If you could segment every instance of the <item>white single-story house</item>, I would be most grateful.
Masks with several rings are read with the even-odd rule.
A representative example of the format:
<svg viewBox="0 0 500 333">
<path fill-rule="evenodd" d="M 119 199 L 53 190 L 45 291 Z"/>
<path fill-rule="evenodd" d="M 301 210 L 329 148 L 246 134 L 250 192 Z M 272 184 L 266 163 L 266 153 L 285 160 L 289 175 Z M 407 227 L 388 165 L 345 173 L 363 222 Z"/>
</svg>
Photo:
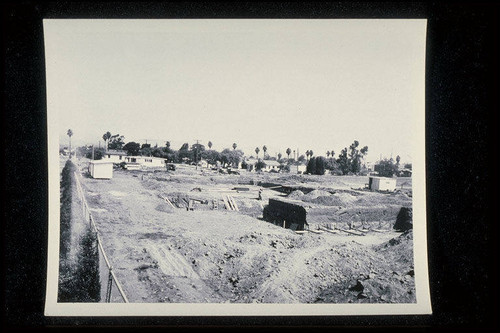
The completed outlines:
<svg viewBox="0 0 500 333">
<path fill-rule="evenodd" d="M 372 190 L 385 191 L 395 191 L 397 178 L 377 177 L 373 176 L 369 176 L 369 179 L 368 188 Z"/>
<path fill-rule="evenodd" d="M 113 162 L 104 160 L 90 160 L 88 170 L 92 178 L 99 179 L 111 179 L 113 176 Z"/>
<path fill-rule="evenodd" d="M 111 161 L 114 163 L 120 163 L 124 161 L 124 157 L 128 155 L 127 154 L 125 151 L 119 150 L 111 150 L 112 149 L 109 150 L 103 154 L 103 160 L 106 160 Z"/>
<path fill-rule="evenodd" d="M 281 165 L 278 161 L 272 160 L 264 160 L 265 165 L 263 169 L 262 167 L 262 171 L 268 172 L 273 171 L 279 172 L 280 170 Z"/>
<path fill-rule="evenodd" d="M 400 177 L 411 177 L 412 175 L 412 170 L 407 168 L 403 168 L 403 169 L 398 170 L 397 175 Z"/>
<path fill-rule="evenodd" d="M 137 163 L 142 167 L 147 167 L 145 168 L 152 167 L 162 168 L 166 167 L 167 159 L 163 158 L 146 156 L 124 156 L 123 160 L 128 164 L 131 163 Z"/>
<path fill-rule="evenodd" d="M 255 171 L 256 169 L 256 165 L 259 160 L 263 162 L 265 165 L 261 170 L 265 172 L 269 172 L 273 170 L 277 172 L 279 172 L 281 168 L 281 164 L 277 161 L 273 160 L 264 160 L 253 158 L 249 158 L 244 161 L 247 165 L 246 169 L 249 171 Z M 242 167 L 240 162 L 239 168 L 243 168 Z"/>
</svg>

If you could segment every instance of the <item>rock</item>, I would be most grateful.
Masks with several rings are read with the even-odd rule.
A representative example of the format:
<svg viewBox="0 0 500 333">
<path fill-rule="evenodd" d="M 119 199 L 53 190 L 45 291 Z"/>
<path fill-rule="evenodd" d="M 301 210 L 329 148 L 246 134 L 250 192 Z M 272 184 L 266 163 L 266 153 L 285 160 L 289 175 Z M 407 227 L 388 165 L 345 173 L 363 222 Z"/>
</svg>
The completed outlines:
<svg viewBox="0 0 500 333">
<path fill-rule="evenodd" d="M 357 295 L 358 300 L 359 299 L 363 299 L 367 298 L 367 295 L 361 292 Z"/>
<path fill-rule="evenodd" d="M 355 291 L 362 292 L 364 289 L 364 287 L 360 280 L 357 280 L 356 285 L 350 287 L 349 290 L 351 291 Z"/>
</svg>

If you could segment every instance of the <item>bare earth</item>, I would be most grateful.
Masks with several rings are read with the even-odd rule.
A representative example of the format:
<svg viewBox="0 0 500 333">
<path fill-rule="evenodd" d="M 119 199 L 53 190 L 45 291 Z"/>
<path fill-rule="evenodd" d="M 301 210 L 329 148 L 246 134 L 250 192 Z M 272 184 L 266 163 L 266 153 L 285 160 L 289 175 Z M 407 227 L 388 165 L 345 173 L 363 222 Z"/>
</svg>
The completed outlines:
<svg viewBox="0 0 500 333">
<path fill-rule="evenodd" d="M 403 234 L 391 230 L 398 207 L 411 205 L 411 178 L 398 179 L 398 194 L 387 194 L 352 190 L 364 187 L 368 177 L 304 176 L 281 174 L 258 174 L 242 171 L 241 175 L 222 175 L 210 170 L 181 165 L 174 172 L 134 172 L 115 169 L 111 180 L 92 179 L 85 176 L 87 160 L 83 159 L 78 162 L 82 173 L 81 182 L 106 251 L 115 272 L 130 302 L 152 302 L 213 303 L 224 302 L 247 303 L 402 303 L 415 302 L 413 270 L 413 241 L 411 231 Z M 301 199 L 321 207 L 327 200 L 339 200 L 336 205 L 325 206 L 325 215 L 317 217 L 318 224 L 311 224 L 311 229 L 332 224 L 330 217 L 338 216 L 338 221 L 353 209 L 364 206 L 366 213 L 356 214 L 354 228 L 366 230 L 362 236 L 341 232 L 334 234 L 329 232 L 300 234 L 262 220 L 262 208 L 269 198 L 286 195 L 269 188 L 263 188 L 263 201 L 257 201 L 259 186 L 249 184 L 249 180 L 285 184 L 302 184 L 322 190 L 335 189 L 339 193 Z M 222 196 L 230 194 L 239 206 L 239 211 L 225 210 Z M 382 207 L 388 208 L 386 218 L 368 214 L 369 210 Z M 186 210 L 182 198 L 199 199 L 194 204 L 194 210 Z M 159 196 L 168 197 L 176 208 L 172 207 Z M 245 187 L 250 191 L 237 191 L 234 187 Z M 214 199 L 219 209 L 213 209 Z"/>
</svg>

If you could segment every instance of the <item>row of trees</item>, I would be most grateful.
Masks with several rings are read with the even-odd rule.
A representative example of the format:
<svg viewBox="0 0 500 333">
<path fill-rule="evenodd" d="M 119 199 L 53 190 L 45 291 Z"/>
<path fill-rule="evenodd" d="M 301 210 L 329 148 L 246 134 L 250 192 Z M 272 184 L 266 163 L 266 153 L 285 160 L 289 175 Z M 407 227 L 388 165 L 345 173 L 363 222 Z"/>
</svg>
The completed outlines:
<svg viewBox="0 0 500 333">
<path fill-rule="evenodd" d="M 76 231 L 72 227 L 72 223 L 81 223 L 74 220 L 77 215 L 71 210 L 72 206 L 74 187 L 74 172 L 77 170 L 75 165 L 68 159 L 62 171 L 60 187 L 61 191 L 60 204 L 60 248 L 58 296 L 58 302 L 100 302 L 100 287 L 101 289 L 99 270 L 99 258 L 97 244 L 97 235 L 88 225 L 85 232 L 80 238 L 79 244 L 72 244 L 72 233 Z M 76 251 L 70 251 L 73 246 L 77 247 Z"/>
<path fill-rule="evenodd" d="M 323 175 L 328 169 L 331 173 L 344 175 L 351 174 L 359 174 L 361 171 L 362 161 L 368 152 L 368 145 L 361 148 L 359 143 L 356 139 L 350 146 L 343 149 L 337 159 L 334 158 L 335 151 L 327 151 L 327 158 L 322 156 L 316 157 L 312 157 L 313 153 L 311 150 L 306 152 L 309 158 L 306 173 Z"/>
</svg>

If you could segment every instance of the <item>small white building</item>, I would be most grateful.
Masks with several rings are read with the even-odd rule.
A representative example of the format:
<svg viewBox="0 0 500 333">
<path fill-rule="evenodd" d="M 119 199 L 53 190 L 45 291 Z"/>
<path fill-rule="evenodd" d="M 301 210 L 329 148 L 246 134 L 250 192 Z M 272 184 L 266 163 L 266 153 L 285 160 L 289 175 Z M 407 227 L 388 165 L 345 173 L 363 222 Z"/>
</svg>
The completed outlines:
<svg viewBox="0 0 500 333">
<path fill-rule="evenodd" d="M 369 179 L 368 188 L 372 190 L 385 191 L 395 191 L 397 178 L 394 178 L 380 177 L 370 176 Z"/>
<path fill-rule="evenodd" d="M 105 152 L 103 156 L 103 160 L 106 160 L 111 161 L 114 163 L 119 163 L 123 162 L 125 157 L 128 154 L 124 151 L 118 150 L 111 150 L 111 149 L 106 152 Z"/>
<path fill-rule="evenodd" d="M 167 161 L 167 159 L 157 157 L 139 156 L 126 156 L 125 155 L 124 160 L 127 164 L 132 163 L 137 163 L 142 167 L 147 168 L 151 167 L 156 168 L 165 168 Z"/>
<path fill-rule="evenodd" d="M 113 176 L 113 162 L 104 160 L 90 160 L 88 170 L 92 178 L 99 179 L 111 179 Z"/>
</svg>

